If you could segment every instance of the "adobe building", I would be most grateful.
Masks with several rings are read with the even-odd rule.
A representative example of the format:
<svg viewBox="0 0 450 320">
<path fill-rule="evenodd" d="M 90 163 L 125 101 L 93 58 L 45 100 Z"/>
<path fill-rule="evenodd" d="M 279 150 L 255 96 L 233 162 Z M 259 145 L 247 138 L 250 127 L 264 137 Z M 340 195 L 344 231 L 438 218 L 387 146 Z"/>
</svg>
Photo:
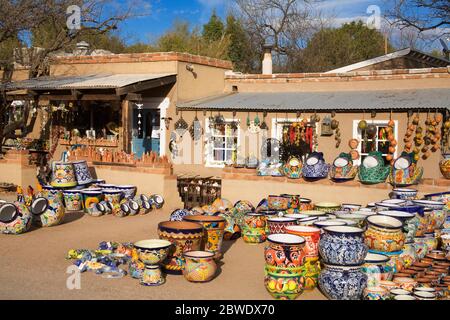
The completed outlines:
<svg viewBox="0 0 450 320">
<path fill-rule="evenodd" d="M 326 161 L 331 164 L 340 153 L 350 152 L 349 141 L 355 138 L 360 142 L 355 150 L 359 156 L 353 163 L 359 164 L 370 151 L 380 151 L 388 164 L 389 155 L 395 160 L 405 148 L 404 138 L 413 116 L 418 116 L 423 127 L 428 117 L 441 113 L 444 123 L 450 109 L 450 62 L 408 49 L 347 67 L 324 73 L 272 74 L 270 48 L 265 57 L 263 74 L 234 74 L 231 62 L 187 54 L 171 52 L 165 53 L 121 54 L 56 57 L 52 62 L 49 77 L 26 80 L 21 76 L 5 86 L 10 100 L 32 101 L 38 107 L 35 124 L 27 136 L 37 138 L 45 125 L 62 127 L 57 135 L 50 136 L 54 159 L 59 159 L 62 152 L 69 150 L 72 157 L 88 159 L 95 174 L 111 183 L 136 184 L 143 193 L 162 193 L 179 206 L 181 192 L 176 178 L 183 175 L 219 178 L 221 186 L 221 195 L 233 201 L 246 199 L 256 203 L 268 194 L 291 193 L 321 201 L 365 203 L 386 198 L 392 187 L 388 182 L 375 185 L 363 185 L 357 179 L 339 184 L 328 179 L 312 182 L 281 177 L 258 177 L 255 169 L 235 168 L 235 164 L 248 158 L 262 160 L 268 139 L 282 143 L 293 124 L 304 123 L 309 133 L 309 151 L 323 152 Z M 448 191 L 450 182 L 443 177 L 439 167 L 443 150 L 435 150 L 417 162 L 423 169 L 423 177 L 417 187 L 422 194 Z M 0 163 L 1 180 L 23 185 L 32 179 L 18 178 L 5 169 L 13 157 L 14 151 Z M 386 137 L 382 134 L 390 121 L 395 123 L 393 134 L 397 145 L 393 154 Z M 358 126 L 362 119 L 377 129 L 375 135 L 369 140 Z M 110 155 L 119 152 L 131 155 L 126 164 Z M 328 127 L 331 120 L 338 121 L 339 135 Z M 158 158 L 149 160 L 149 151 Z M 52 116 L 44 115 L 52 110 Z"/>
</svg>

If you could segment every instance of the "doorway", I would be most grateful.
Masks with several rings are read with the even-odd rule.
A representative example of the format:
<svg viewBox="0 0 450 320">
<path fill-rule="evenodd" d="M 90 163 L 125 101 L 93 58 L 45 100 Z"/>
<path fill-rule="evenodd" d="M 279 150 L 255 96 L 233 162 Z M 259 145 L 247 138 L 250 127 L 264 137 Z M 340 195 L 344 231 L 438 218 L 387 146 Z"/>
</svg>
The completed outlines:
<svg viewBox="0 0 450 320">
<path fill-rule="evenodd" d="M 161 122 L 161 114 L 159 109 L 151 109 L 147 108 L 139 109 L 135 106 L 133 109 L 132 151 L 137 158 L 141 158 L 144 153 L 155 152 L 160 156 L 161 130 L 160 124 Z"/>
</svg>

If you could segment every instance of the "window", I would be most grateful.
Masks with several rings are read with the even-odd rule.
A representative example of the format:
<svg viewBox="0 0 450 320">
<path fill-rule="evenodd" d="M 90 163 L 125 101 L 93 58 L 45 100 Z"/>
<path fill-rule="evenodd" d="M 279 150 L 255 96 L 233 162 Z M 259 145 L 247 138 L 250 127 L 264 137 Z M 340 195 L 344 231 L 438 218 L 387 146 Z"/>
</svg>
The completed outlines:
<svg viewBox="0 0 450 320">
<path fill-rule="evenodd" d="M 385 131 L 388 126 L 389 120 L 379 120 L 375 121 L 367 120 L 368 125 L 372 124 L 376 126 L 377 132 L 373 139 L 367 139 L 367 142 L 364 142 L 365 131 L 359 129 L 358 125 L 361 120 L 353 120 L 353 137 L 359 140 L 360 142 L 358 147 L 358 151 L 361 157 L 359 161 L 355 161 L 355 165 L 360 165 L 366 156 L 372 151 L 377 151 L 381 152 L 385 160 L 386 165 L 390 163 L 385 159 L 389 152 L 390 144 Z M 398 142 L 398 121 L 395 121 L 394 136 Z M 394 154 L 394 158 L 398 157 L 397 156 L 397 147 Z"/>
<path fill-rule="evenodd" d="M 235 120 L 233 125 L 233 120 L 227 118 L 223 124 L 215 124 L 213 128 L 209 128 L 210 124 L 208 117 L 206 123 L 207 142 L 206 155 L 207 166 L 214 167 L 223 167 L 228 162 L 235 162 L 237 157 L 237 152 L 239 144 L 239 122 Z"/>
</svg>

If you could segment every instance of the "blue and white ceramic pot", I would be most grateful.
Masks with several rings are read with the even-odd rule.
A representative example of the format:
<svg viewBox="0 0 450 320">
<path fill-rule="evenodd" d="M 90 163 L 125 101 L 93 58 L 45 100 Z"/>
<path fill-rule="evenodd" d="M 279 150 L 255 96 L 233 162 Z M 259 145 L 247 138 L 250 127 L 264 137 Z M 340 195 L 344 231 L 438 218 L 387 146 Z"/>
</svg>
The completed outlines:
<svg viewBox="0 0 450 320">
<path fill-rule="evenodd" d="M 186 209 L 178 209 L 174 211 L 173 211 L 170 216 L 170 221 L 183 221 L 183 219 L 186 215 L 187 216 L 191 215 L 190 211 Z"/>
<path fill-rule="evenodd" d="M 80 160 L 82 161 L 78 161 L 72 162 L 75 171 L 75 175 L 78 185 L 83 185 L 90 184 L 93 180 L 92 176 L 90 172 L 86 161 L 84 160 Z"/>
<path fill-rule="evenodd" d="M 407 200 L 414 200 L 417 198 L 418 190 L 414 189 L 406 188 L 397 188 L 393 190 L 392 194 L 396 199 Z"/>
<path fill-rule="evenodd" d="M 364 230 L 359 228 L 346 226 L 333 226 L 323 228 L 324 232 L 319 242 L 319 251 L 323 261 L 327 264 L 347 266 L 362 265 L 369 249 L 364 243 L 364 238 L 363 236 Z"/>
<path fill-rule="evenodd" d="M 124 198 L 133 199 L 136 195 L 137 191 L 137 187 L 136 186 L 128 185 L 120 185 L 122 186 L 117 186 L 117 189 L 123 192 L 123 194 Z"/>
<path fill-rule="evenodd" d="M 387 255 L 381 254 L 368 253 L 365 259 L 364 265 L 362 267 L 362 271 L 368 276 L 368 280 L 367 287 L 369 288 L 376 287 L 380 286 L 380 281 L 384 281 L 387 280 L 392 279 L 393 275 L 391 268 L 387 265 L 390 259 Z"/>
<path fill-rule="evenodd" d="M 322 292 L 331 300 L 361 300 L 363 296 L 363 293 L 367 286 L 367 275 L 362 270 L 361 266 L 354 266 L 350 267 L 346 266 L 326 265 L 319 276 L 319 286 Z"/>
<path fill-rule="evenodd" d="M 327 177 L 330 169 L 330 165 L 325 162 L 323 155 L 323 153 L 313 152 L 309 156 L 304 165 L 302 169 L 302 173 L 304 178 L 309 179 L 322 179 Z"/>
</svg>

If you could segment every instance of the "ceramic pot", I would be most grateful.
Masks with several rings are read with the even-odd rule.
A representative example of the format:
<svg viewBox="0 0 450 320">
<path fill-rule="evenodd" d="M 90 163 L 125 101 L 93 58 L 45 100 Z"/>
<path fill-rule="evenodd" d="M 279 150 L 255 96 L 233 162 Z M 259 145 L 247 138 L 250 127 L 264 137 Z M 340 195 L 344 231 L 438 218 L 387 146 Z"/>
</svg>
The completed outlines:
<svg viewBox="0 0 450 320">
<path fill-rule="evenodd" d="M 132 199 L 136 196 L 137 190 L 136 186 L 128 185 L 121 185 L 116 187 L 116 188 L 123 193 L 123 198 Z"/>
<path fill-rule="evenodd" d="M 294 300 L 302 294 L 304 285 L 304 278 L 299 270 L 299 269 L 292 271 L 283 270 L 283 269 L 275 271 L 269 267 L 266 266 L 265 273 L 264 283 L 267 290 L 273 298 L 281 300 Z"/>
<path fill-rule="evenodd" d="M 269 210 L 285 211 L 285 210 L 289 209 L 289 205 L 290 197 L 286 196 L 282 196 L 270 195 L 268 198 L 268 202 Z"/>
<path fill-rule="evenodd" d="M 417 286 L 417 282 L 414 279 L 405 277 L 397 277 L 393 280 L 400 288 L 410 292 L 413 292 L 414 288 Z"/>
<path fill-rule="evenodd" d="M 380 281 L 392 279 L 393 275 L 392 269 L 387 265 L 390 259 L 388 256 L 381 254 L 368 253 L 365 259 L 364 263 L 362 267 L 362 271 L 368 276 L 368 280 L 367 287 L 369 288 L 373 287 L 377 287 L 380 285 Z"/>
<path fill-rule="evenodd" d="M 327 227 L 338 226 L 345 226 L 347 225 L 345 221 L 335 221 L 336 219 L 333 220 L 319 221 L 314 222 L 313 225 L 315 227 L 321 229 L 321 234 L 322 234 L 326 231 L 322 230 Z"/>
<path fill-rule="evenodd" d="M 353 221 L 355 222 L 357 227 L 364 229 L 366 228 L 366 224 L 365 222 L 368 216 L 369 215 L 364 214 L 360 214 L 356 212 L 350 213 L 347 211 L 337 211 L 334 213 L 338 219 L 348 220 Z M 369 216 L 372 215 L 371 213 Z"/>
<path fill-rule="evenodd" d="M 384 166 L 384 160 L 382 156 L 381 152 L 370 152 L 368 156 L 366 156 L 362 163 L 362 164 L 359 168 L 359 177 L 360 181 L 364 184 L 376 184 L 385 182 L 391 170 L 390 166 Z"/>
<path fill-rule="evenodd" d="M 65 207 L 67 211 L 81 211 L 83 208 L 83 200 L 82 196 L 81 191 L 77 190 L 68 190 L 63 192 Z"/>
<path fill-rule="evenodd" d="M 375 250 L 386 252 L 393 252 L 401 250 L 403 248 L 405 240 L 405 236 L 402 230 L 403 225 L 401 221 L 397 219 L 390 217 L 386 216 L 376 215 L 367 218 L 368 228 L 365 234 L 365 241 L 369 248 Z"/>
<path fill-rule="evenodd" d="M 22 234 L 26 232 L 30 229 L 32 222 L 32 214 L 28 207 L 24 203 L 20 202 L 8 203 L 4 202 L 0 207 L 0 232 L 3 234 L 11 234 L 15 235 Z"/>
<path fill-rule="evenodd" d="M 152 208 L 150 202 L 146 200 L 142 200 L 142 198 L 138 198 L 138 199 L 133 200 L 138 203 L 139 209 L 138 214 L 141 215 L 145 215 L 151 212 Z"/>
<path fill-rule="evenodd" d="M 305 239 L 299 236 L 288 234 L 273 234 L 268 236 L 269 243 L 265 250 L 265 259 L 267 265 L 279 267 L 284 268 L 292 268 L 301 267 L 304 263 L 304 259 L 305 257 L 303 249 L 305 244 Z"/>
<path fill-rule="evenodd" d="M 430 194 L 425 195 L 425 199 L 429 200 L 438 201 L 445 203 L 445 208 L 448 210 L 450 210 L 450 191 L 446 191 L 448 192 L 445 192 Z"/>
<path fill-rule="evenodd" d="M 94 188 L 99 188 L 103 190 L 118 190 L 118 189 L 117 185 L 111 184 L 100 183 L 92 186 L 96 187 Z"/>
<path fill-rule="evenodd" d="M 161 268 L 157 265 L 146 265 L 141 278 L 140 283 L 141 285 L 146 286 L 159 286 L 164 284 L 165 283 L 165 279 L 162 273 Z"/>
<path fill-rule="evenodd" d="M 135 279 L 141 279 L 143 274 L 145 270 L 145 264 L 138 260 L 130 260 L 128 264 L 128 271 L 131 277 Z"/>
<path fill-rule="evenodd" d="M 266 221 L 267 219 L 265 215 L 261 213 L 247 213 L 245 217 L 244 218 L 245 225 L 248 229 L 252 230 L 253 229 L 265 229 L 266 227 Z"/>
<path fill-rule="evenodd" d="M 379 211 L 379 214 L 382 215 L 392 217 L 397 219 L 403 222 L 403 229 L 406 234 L 406 238 L 405 241 L 408 242 L 412 242 L 417 231 L 419 224 L 419 220 L 417 219 L 415 214 L 402 211 L 390 210 L 385 210 L 383 211 Z"/>
<path fill-rule="evenodd" d="M 341 205 L 337 203 L 329 202 L 323 202 L 315 204 L 314 209 L 320 211 L 327 213 L 332 213 L 341 209 Z"/>
<path fill-rule="evenodd" d="M 267 238 L 266 231 L 267 230 L 259 228 L 261 229 L 256 228 L 254 229 L 250 229 L 244 228 L 242 231 L 242 236 L 245 243 L 252 244 L 257 244 L 265 242 Z"/>
<path fill-rule="evenodd" d="M 317 228 L 313 227 L 303 226 L 290 226 L 286 227 L 287 234 L 292 234 L 304 238 L 306 241 L 304 249 L 305 257 L 307 260 L 312 259 L 317 259 L 319 255 L 319 243 L 321 230 Z"/>
<path fill-rule="evenodd" d="M 301 160 L 293 156 L 288 159 L 287 163 L 283 165 L 281 169 L 283 174 L 290 179 L 300 179 L 302 174 L 302 170 L 303 164 Z"/>
<path fill-rule="evenodd" d="M 91 210 L 96 204 L 101 202 L 103 199 L 103 194 L 101 190 L 100 191 L 85 189 L 81 191 L 83 198 L 83 207 L 85 212 L 89 215 L 91 215 Z"/>
<path fill-rule="evenodd" d="M 52 173 L 51 186 L 61 188 L 69 188 L 77 186 L 77 181 L 75 175 L 74 165 L 70 162 L 52 162 Z"/>
<path fill-rule="evenodd" d="M 212 280 L 215 276 L 217 270 L 217 266 L 214 257 L 214 253 L 203 251 L 190 251 L 183 254 L 185 261 L 183 272 L 184 277 L 191 282 L 207 282 Z"/>
<path fill-rule="evenodd" d="M 132 199 L 128 198 L 127 204 L 130 209 L 129 214 L 129 216 L 134 216 L 140 213 L 140 207 L 138 202 Z"/>
<path fill-rule="evenodd" d="M 319 244 L 319 249 L 320 255 L 326 264 L 346 266 L 362 265 L 366 256 L 369 248 L 364 244 L 364 240 L 363 236 L 364 230 L 359 228 L 344 226 L 337 226 L 335 227 L 327 227 L 323 229 L 324 233 L 321 237 Z"/>
<path fill-rule="evenodd" d="M 303 266 L 301 267 L 302 273 L 305 279 L 305 284 L 304 289 L 307 290 L 312 290 L 317 287 L 318 283 L 318 278 L 321 270 L 321 266 L 320 262 L 318 258 L 305 258 L 305 262 Z"/>
<path fill-rule="evenodd" d="M 331 300 L 360 300 L 367 285 L 367 275 L 363 273 L 360 266 L 350 267 L 341 266 L 325 265 L 325 269 L 319 274 L 319 286 L 322 292 Z"/>
<path fill-rule="evenodd" d="M 434 233 L 428 234 L 426 233 L 422 239 L 423 243 L 427 245 L 428 251 L 428 253 L 432 252 L 432 251 L 437 249 L 438 245 L 438 240 L 434 235 Z"/>
<path fill-rule="evenodd" d="M 308 156 L 302 169 L 302 174 L 305 179 L 322 179 L 327 177 L 331 166 L 324 161 L 323 153 L 313 152 Z"/>
<path fill-rule="evenodd" d="M 403 260 L 401 258 L 403 251 L 391 252 L 384 252 L 372 250 L 369 250 L 369 253 L 386 255 L 389 259 L 389 260 L 386 264 L 385 270 L 386 272 L 387 280 L 390 280 L 389 281 L 393 279 L 393 275 L 397 273 L 402 271 L 405 267 Z"/>
<path fill-rule="evenodd" d="M 349 211 L 352 212 L 357 211 L 361 209 L 362 205 L 356 204 L 342 204 L 341 206 L 341 210 L 345 211 Z"/>
<path fill-rule="evenodd" d="M 119 190 L 115 189 L 105 189 L 102 191 L 104 196 L 104 200 L 110 203 L 113 207 L 112 214 L 116 216 L 120 215 L 120 212 L 118 212 L 119 207 L 120 209 L 120 204 L 123 196 L 123 192 Z"/>
<path fill-rule="evenodd" d="M 159 264 L 167 258 L 169 250 L 172 246 L 172 242 L 165 240 L 145 240 L 136 242 L 133 246 L 136 250 L 138 257 L 139 261 L 145 264 L 145 269 L 142 275 L 140 283 L 145 286 L 157 286 L 161 285 L 165 283 L 165 279 L 162 274 Z"/>
<path fill-rule="evenodd" d="M 419 191 L 415 189 L 403 188 L 397 188 L 393 190 L 393 194 L 396 199 L 407 200 L 415 200 L 417 196 L 418 192 Z"/>
<path fill-rule="evenodd" d="M 440 170 L 445 179 L 450 179 L 450 159 L 442 159 L 439 164 Z"/>
<path fill-rule="evenodd" d="M 219 216 L 187 216 L 182 219 L 185 221 L 197 223 L 201 224 L 203 226 L 204 230 L 203 246 L 205 251 L 211 252 L 215 254 L 216 260 L 222 256 L 221 250 L 226 222 L 226 220 Z"/>
<path fill-rule="evenodd" d="M 313 210 L 314 208 L 314 204 L 313 204 L 311 199 L 305 198 L 300 198 L 300 205 L 299 210 L 300 212 L 303 211 Z"/>
<path fill-rule="evenodd" d="M 330 171 L 330 175 L 331 179 L 337 182 L 343 182 L 353 180 L 356 176 L 358 172 L 358 166 L 353 166 L 353 162 L 349 154 L 341 153 L 334 161 Z"/>
<path fill-rule="evenodd" d="M 57 192 L 52 192 L 48 194 L 47 201 L 46 203 L 42 202 L 42 206 L 46 207 L 46 210 L 40 213 L 35 213 L 32 207 L 33 217 L 33 223 L 40 227 L 50 227 L 58 225 L 61 223 L 65 215 L 65 209 L 62 198 L 63 198 L 61 190 Z"/>
<path fill-rule="evenodd" d="M 376 301 L 380 300 L 382 301 L 391 299 L 390 298 L 390 294 L 388 290 L 382 287 L 377 286 L 379 287 L 367 287 L 364 291 L 363 295 L 363 299 L 366 300 Z"/>
<path fill-rule="evenodd" d="M 281 194 L 281 197 L 287 197 L 288 199 L 288 209 L 290 209 L 296 211 L 300 210 L 300 199 L 301 199 L 300 195 Z"/>
<path fill-rule="evenodd" d="M 400 258 L 403 262 L 405 268 L 409 268 L 410 267 L 416 262 L 419 260 L 419 256 L 417 255 L 416 248 L 413 242 L 405 243 L 405 244 L 403 248 L 402 253 L 400 256 Z"/>
<path fill-rule="evenodd" d="M 89 170 L 87 163 L 87 161 L 83 160 L 79 161 L 76 161 L 72 162 L 75 171 L 75 175 L 78 185 L 83 185 L 90 184 L 93 180 L 92 176 Z"/>
<path fill-rule="evenodd" d="M 270 234 L 275 234 L 286 233 L 286 227 L 290 226 L 294 226 L 297 224 L 297 220 L 292 218 L 278 217 L 274 217 L 272 218 L 268 218 L 267 221 L 269 229 Z"/>
<path fill-rule="evenodd" d="M 160 195 L 152 195 L 149 200 L 152 205 L 153 209 L 161 209 L 164 205 L 165 201 L 163 197 Z"/>
<path fill-rule="evenodd" d="M 166 272 L 170 272 L 178 274 L 181 274 L 184 267 L 183 253 L 189 251 L 199 251 L 201 248 L 201 244 L 204 232 L 202 224 L 183 221 L 181 222 L 174 222 L 166 221 L 158 224 L 158 232 L 159 238 L 169 241 L 174 245 L 170 248 L 167 259 L 162 263 Z"/>
</svg>

